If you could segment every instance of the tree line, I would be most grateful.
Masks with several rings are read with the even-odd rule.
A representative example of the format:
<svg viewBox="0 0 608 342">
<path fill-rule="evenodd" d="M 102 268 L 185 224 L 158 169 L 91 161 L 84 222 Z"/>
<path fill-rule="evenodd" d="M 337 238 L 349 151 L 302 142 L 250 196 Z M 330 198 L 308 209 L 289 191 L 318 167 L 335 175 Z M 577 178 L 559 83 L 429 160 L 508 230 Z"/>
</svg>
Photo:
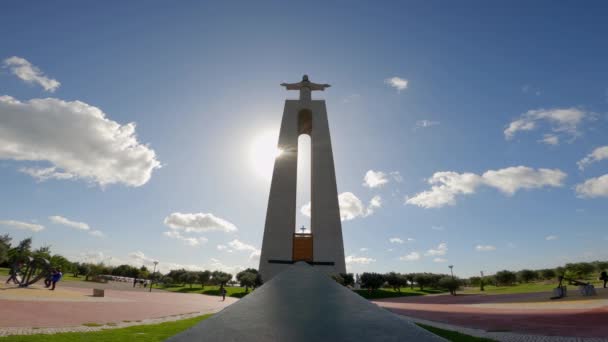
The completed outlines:
<svg viewBox="0 0 608 342">
<path fill-rule="evenodd" d="M 237 273 L 234 281 L 232 274 L 220 271 L 193 271 L 182 269 L 172 270 L 164 275 L 158 271 L 152 273 L 145 265 L 138 267 L 126 264 L 115 266 L 107 265 L 103 263 L 79 262 L 72 262 L 60 254 L 52 254 L 50 246 L 44 246 L 37 249 L 32 249 L 32 238 L 27 238 L 12 246 L 12 238 L 6 233 L 0 237 L 0 267 L 15 267 L 18 263 L 23 262 L 29 258 L 43 258 L 49 261 L 52 268 L 59 269 L 66 274 L 70 274 L 75 278 L 85 276 L 85 281 L 102 279 L 106 276 L 114 276 L 141 279 L 149 279 L 167 286 L 172 286 L 200 284 L 203 288 L 207 285 L 219 285 L 221 289 L 228 284 L 240 284 L 248 292 L 250 288 L 256 288 L 262 284 L 261 278 L 257 270 L 250 268 Z"/>
</svg>

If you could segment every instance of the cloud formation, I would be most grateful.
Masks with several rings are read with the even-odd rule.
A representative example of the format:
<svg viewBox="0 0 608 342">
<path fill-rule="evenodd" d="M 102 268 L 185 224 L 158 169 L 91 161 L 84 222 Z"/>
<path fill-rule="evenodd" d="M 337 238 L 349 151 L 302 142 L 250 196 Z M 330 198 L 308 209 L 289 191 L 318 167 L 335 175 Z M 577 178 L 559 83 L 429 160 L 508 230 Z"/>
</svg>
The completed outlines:
<svg viewBox="0 0 608 342">
<path fill-rule="evenodd" d="M 250 254 L 249 258 L 252 259 L 259 258 L 260 254 L 261 254 L 261 250 L 257 248 L 252 245 L 245 243 L 237 239 L 234 239 L 228 243 L 228 247 L 229 245 L 233 250 L 250 252 Z"/>
<path fill-rule="evenodd" d="M 576 185 L 575 189 L 578 196 L 582 198 L 587 198 L 608 197 L 608 174 L 601 175 L 603 176 L 587 179 L 583 183 Z"/>
<path fill-rule="evenodd" d="M 172 230 L 170 231 L 166 231 L 162 234 L 170 238 L 179 240 L 184 242 L 186 245 L 196 247 L 194 246 L 199 246 L 200 244 L 205 243 L 209 240 L 208 239 L 204 237 L 191 237 L 185 236 L 180 233 L 181 232 L 176 230 Z"/>
<path fill-rule="evenodd" d="M 436 248 L 432 248 L 428 250 L 425 254 L 427 256 L 442 256 L 446 254 L 448 249 L 447 244 L 448 243 L 442 242 Z"/>
<path fill-rule="evenodd" d="M 390 238 L 389 241 L 390 243 L 403 244 L 404 242 L 401 238 L 393 237 L 394 238 Z"/>
<path fill-rule="evenodd" d="M 405 90 L 408 86 L 409 82 L 408 80 L 400 77 L 395 76 L 390 78 L 385 79 L 384 83 L 396 89 L 397 89 L 399 93 L 401 90 Z"/>
<path fill-rule="evenodd" d="M 85 222 L 81 222 L 73 221 L 61 216 L 50 216 L 49 219 L 52 222 L 56 224 L 62 225 L 73 228 L 86 231 L 90 230 L 90 226 L 86 223 Z"/>
<path fill-rule="evenodd" d="M 98 108 L 79 101 L 65 101 L 53 98 L 39 99 L 32 99 L 26 102 L 21 102 L 12 97 L 4 95 L 0 98 L 0 159 L 51 163 L 50 167 L 21 168 L 21 171 L 42 181 L 49 179 L 85 179 L 103 186 L 116 183 L 137 187 L 148 182 L 154 169 L 159 168 L 160 164 L 153 150 L 137 141 L 134 123 L 123 125 L 111 120 Z"/>
<path fill-rule="evenodd" d="M 496 170 L 488 170 L 480 176 L 473 173 L 459 173 L 451 171 L 437 172 L 427 181 L 431 186 L 430 190 L 424 191 L 406 199 L 405 203 L 425 208 L 438 208 L 448 205 L 455 205 L 456 195 L 469 195 L 475 193 L 478 188 L 483 185 L 495 188 L 508 195 L 512 195 L 519 190 L 524 189 L 531 189 L 545 187 L 562 187 L 567 174 L 557 169 L 535 169 L 524 166 L 517 166 Z"/>
<path fill-rule="evenodd" d="M 399 259 L 403 261 L 415 261 L 420 259 L 421 257 L 420 253 L 413 251 L 415 252 L 411 252 L 408 254 L 400 257 Z"/>
<path fill-rule="evenodd" d="M 595 162 L 608 159 L 608 146 L 603 146 L 595 149 L 589 154 L 578 162 L 577 163 L 578 166 L 580 170 L 584 170 L 584 168 Z"/>
<path fill-rule="evenodd" d="M 434 121 L 423 119 L 425 120 L 420 120 L 416 121 L 415 127 L 418 128 L 427 128 L 438 125 L 441 123 L 438 121 Z"/>
<path fill-rule="evenodd" d="M 559 142 L 557 134 L 567 135 L 574 138 L 580 135 L 579 127 L 583 120 L 592 116 L 592 113 L 587 112 L 577 108 L 572 107 L 570 108 L 562 108 L 544 109 L 530 110 L 523 114 L 517 119 L 511 122 L 503 132 L 506 139 L 510 141 L 518 132 L 531 131 L 537 129 L 541 123 L 545 122 L 549 125 L 552 132 L 549 136 L 545 135 L 545 139 L 541 140 L 543 143 L 556 144 Z"/>
<path fill-rule="evenodd" d="M 492 251 L 496 250 L 496 247 L 492 245 L 477 245 L 476 247 L 475 245 L 475 250 L 478 251 L 483 251 L 481 252 L 488 251 Z"/>
<path fill-rule="evenodd" d="M 350 255 L 345 258 L 346 265 L 347 264 L 356 264 L 367 265 L 371 263 L 376 261 L 376 259 L 365 257 L 358 257 L 354 255 Z"/>
<path fill-rule="evenodd" d="M 24 81 L 31 84 L 37 84 L 44 88 L 45 91 L 53 92 L 60 86 L 60 82 L 54 79 L 45 76 L 43 72 L 24 58 L 14 56 L 4 60 L 3 65 L 4 67 L 9 69 L 15 76 Z"/>
<path fill-rule="evenodd" d="M 550 241 L 559 239 L 558 238 L 558 236 L 554 235 L 549 235 L 545 237 L 545 240 Z"/>
<path fill-rule="evenodd" d="M 433 259 L 433 262 L 440 263 L 447 262 L 447 259 L 439 257 L 437 257 Z"/>
<path fill-rule="evenodd" d="M 193 232 L 200 233 L 214 231 L 233 232 L 237 231 L 237 227 L 233 224 L 221 218 L 217 217 L 210 213 L 185 213 L 175 212 L 164 218 L 164 224 L 174 230 L 182 230 L 186 232 Z"/>
<path fill-rule="evenodd" d="M 52 216 L 48 217 L 51 222 L 55 224 L 61 225 L 79 230 L 88 232 L 91 235 L 97 237 L 105 237 L 102 231 L 96 230 L 92 230 L 88 224 L 84 222 L 73 221 L 67 218 L 61 216 L 55 215 L 57 216 Z"/>
<path fill-rule="evenodd" d="M 402 177 L 398 171 L 392 171 L 387 174 L 387 173 L 380 171 L 368 170 L 364 177 L 364 181 L 363 186 L 370 188 L 378 188 L 383 186 L 391 181 L 391 179 L 399 183 L 403 181 Z"/>
<path fill-rule="evenodd" d="M 45 227 L 41 225 L 32 223 L 14 220 L 0 220 L 0 225 L 3 226 L 18 229 L 25 230 L 29 230 L 33 232 L 38 232 L 44 229 Z"/>
<path fill-rule="evenodd" d="M 380 196 L 374 196 L 370 201 L 369 205 L 366 207 L 360 199 L 350 192 L 340 193 L 338 197 L 341 221 L 348 221 L 360 217 L 365 217 L 374 213 L 374 209 L 381 207 L 382 203 Z M 302 206 L 300 210 L 301 214 L 307 217 L 311 217 L 311 203 L 309 202 Z"/>
</svg>

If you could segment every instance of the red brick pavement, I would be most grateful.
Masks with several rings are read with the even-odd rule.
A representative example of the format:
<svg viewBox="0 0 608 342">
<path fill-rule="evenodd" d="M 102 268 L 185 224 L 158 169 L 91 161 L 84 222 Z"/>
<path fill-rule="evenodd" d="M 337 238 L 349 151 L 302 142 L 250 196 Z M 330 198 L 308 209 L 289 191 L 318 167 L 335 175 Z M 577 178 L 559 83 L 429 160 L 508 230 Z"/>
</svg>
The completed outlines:
<svg viewBox="0 0 608 342">
<path fill-rule="evenodd" d="M 225 302 L 222 302 L 220 297 L 195 294 L 188 294 L 164 292 L 143 292 L 106 290 L 105 294 L 108 301 L 103 302 L 81 301 L 43 301 L 21 300 L 0 300 L 0 327 L 56 327 L 75 326 L 90 322 L 101 323 L 120 322 L 126 320 L 133 321 L 196 312 L 216 312 L 236 301 L 237 299 L 227 297 Z M 92 289 L 63 287 L 63 289 L 79 292 L 91 295 Z"/>
<path fill-rule="evenodd" d="M 506 331 L 519 333 L 556 336 L 597 337 L 608 338 L 608 305 L 590 308 L 584 308 L 584 304 L 571 306 L 573 308 L 551 308 L 552 303 L 544 303 L 540 305 L 525 303 L 537 298 L 546 300 L 550 294 L 535 294 L 488 295 L 440 296 L 406 297 L 386 299 L 374 301 L 379 305 L 395 313 L 412 317 L 490 331 Z M 522 300 L 525 304 L 511 308 L 496 308 L 475 306 L 470 304 L 499 303 L 510 303 Z"/>
</svg>

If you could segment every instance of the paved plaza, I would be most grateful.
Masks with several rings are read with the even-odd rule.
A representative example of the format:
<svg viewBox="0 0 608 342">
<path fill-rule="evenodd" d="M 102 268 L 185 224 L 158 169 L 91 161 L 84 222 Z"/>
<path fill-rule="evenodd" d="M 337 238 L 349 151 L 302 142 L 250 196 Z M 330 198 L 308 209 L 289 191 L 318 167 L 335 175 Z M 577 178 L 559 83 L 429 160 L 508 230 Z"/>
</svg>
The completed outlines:
<svg viewBox="0 0 608 342">
<path fill-rule="evenodd" d="M 525 334 L 557 336 L 569 336 L 599 338 L 604 338 L 608 336 L 608 289 L 597 289 L 598 295 L 593 297 L 581 297 L 572 292 L 569 297 L 558 300 L 550 300 L 551 293 L 535 293 L 496 295 L 460 295 L 456 296 L 444 295 L 416 297 L 405 297 L 376 300 L 377 304 L 395 313 L 409 317 L 458 326 L 497 332 L 513 332 Z"/>
<path fill-rule="evenodd" d="M 237 299 L 227 297 L 225 302 L 221 301 L 221 297 L 196 294 L 174 293 L 154 290 L 151 294 L 147 289 L 131 289 L 125 284 L 123 289 L 112 289 L 113 285 L 106 286 L 105 297 L 92 297 L 92 287 L 98 287 L 96 283 L 73 282 L 66 282 L 60 283 L 55 291 L 50 291 L 42 286 L 37 284 L 27 288 L 20 288 L 6 285 L 3 280 L 0 289 L 0 330 L 7 328 L 30 327 L 42 328 L 47 327 L 72 327 L 81 326 L 86 323 L 97 323 L 102 324 L 141 321 L 195 313 L 214 313 L 233 303 Z"/>
</svg>

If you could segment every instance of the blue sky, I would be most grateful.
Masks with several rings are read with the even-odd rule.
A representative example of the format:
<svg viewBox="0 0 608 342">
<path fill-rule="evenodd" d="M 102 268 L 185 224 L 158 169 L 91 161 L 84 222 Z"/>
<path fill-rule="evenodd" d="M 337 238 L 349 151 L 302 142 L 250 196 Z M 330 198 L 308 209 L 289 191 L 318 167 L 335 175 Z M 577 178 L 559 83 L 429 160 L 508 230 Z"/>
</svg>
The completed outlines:
<svg viewBox="0 0 608 342">
<path fill-rule="evenodd" d="M 297 82 L 305 72 L 315 81 L 333 85 L 326 92 L 312 95 L 327 101 L 339 192 L 351 205 L 342 212 L 353 218 L 342 222 L 349 271 L 448 272 L 448 264 L 462 276 L 511 268 L 556 266 L 568 261 L 606 259 L 608 180 L 608 126 L 608 80 L 605 3 L 512 2 L 508 3 L 464 2 L 457 4 L 441 2 L 306 2 L 288 5 L 283 2 L 208 4 L 197 2 L 110 2 L 87 4 L 75 1 L 36 3 L 26 1 L 4 5 L 0 15 L 1 48 L 0 89 L 0 229 L 18 240 L 32 235 L 36 245 L 49 244 L 55 251 L 75 259 L 142 264 L 157 258 L 162 266 L 234 270 L 258 264 L 269 186 L 271 158 L 285 99 L 298 96 L 279 87 L 280 82 Z M 375 195 L 381 199 L 380 207 L 368 207 Z M 374 187 L 364 185 L 364 177 L 371 170 L 369 179 Z M 300 213 L 297 222 L 307 222 Z"/>
</svg>

